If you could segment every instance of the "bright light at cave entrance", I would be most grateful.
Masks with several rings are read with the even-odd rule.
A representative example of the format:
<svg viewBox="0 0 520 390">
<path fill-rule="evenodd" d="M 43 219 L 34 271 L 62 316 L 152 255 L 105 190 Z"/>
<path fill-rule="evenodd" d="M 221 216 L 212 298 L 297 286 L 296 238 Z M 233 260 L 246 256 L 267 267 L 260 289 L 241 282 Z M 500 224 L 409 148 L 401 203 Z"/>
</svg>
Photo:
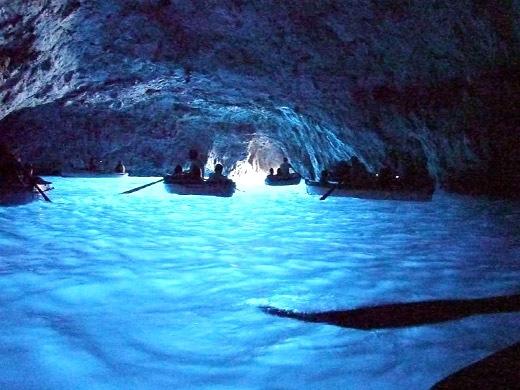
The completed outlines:
<svg viewBox="0 0 520 390">
<path fill-rule="evenodd" d="M 241 161 L 237 163 L 237 167 L 230 173 L 229 177 L 233 180 L 238 184 L 242 186 L 260 186 L 264 185 L 264 181 L 267 175 L 267 172 L 265 172 L 252 166 L 249 162 L 245 161 Z"/>
</svg>

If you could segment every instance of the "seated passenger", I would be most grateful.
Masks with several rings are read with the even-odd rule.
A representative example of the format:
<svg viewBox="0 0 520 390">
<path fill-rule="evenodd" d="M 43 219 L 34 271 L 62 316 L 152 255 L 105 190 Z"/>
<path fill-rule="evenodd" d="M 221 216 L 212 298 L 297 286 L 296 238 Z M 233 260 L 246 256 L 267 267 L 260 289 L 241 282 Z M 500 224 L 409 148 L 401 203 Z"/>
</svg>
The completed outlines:
<svg viewBox="0 0 520 390">
<path fill-rule="evenodd" d="M 216 164 L 214 173 L 212 173 L 209 177 L 208 181 L 215 182 L 223 182 L 228 180 L 227 177 L 222 174 L 223 170 L 223 166 L 220 164 Z"/>
<path fill-rule="evenodd" d="M 269 169 L 269 173 L 267 177 L 270 178 L 272 178 L 274 175 L 274 170 L 275 169 L 271 168 Z"/>
<path fill-rule="evenodd" d="M 126 168 L 122 163 L 122 161 L 119 161 L 115 168 L 115 172 L 118 173 L 122 174 L 126 173 Z"/>
<path fill-rule="evenodd" d="M 204 176 L 204 165 L 199 159 L 197 150 L 191 148 L 188 155 L 188 160 L 185 164 L 184 168 L 186 172 L 189 176 L 193 177 L 197 177 L 202 179 Z"/>
<path fill-rule="evenodd" d="M 351 168 L 350 163 L 345 160 L 342 160 L 333 164 L 330 169 L 329 176 L 329 181 L 335 181 L 347 184 L 350 184 L 351 180 Z"/>
<path fill-rule="evenodd" d="M 425 162 L 416 160 L 410 162 L 405 168 L 405 174 L 403 179 L 403 183 L 406 188 L 416 190 L 430 191 L 433 192 L 435 188 L 435 181 L 429 172 Z"/>
<path fill-rule="evenodd" d="M 23 167 L 19 161 L 9 150 L 6 145 L 0 144 L 0 181 L 3 185 L 3 183 L 12 184 L 16 185 L 23 184 Z"/>
<path fill-rule="evenodd" d="M 279 179 L 283 177 L 284 177 L 286 176 L 282 174 L 282 170 L 281 168 L 277 168 L 276 174 L 275 177 Z"/>
<path fill-rule="evenodd" d="M 25 164 L 24 169 L 24 180 L 28 185 L 33 186 L 37 184 L 40 185 L 44 185 L 51 184 L 51 182 L 47 181 L 40 177 L 34 174 L 34 169 L 32 165 L 30 164 Z"/>
<path fill-rule="evenodd" d="M 203 181 L 201 169 L 197 166 L 193 166 L 187 173 L 186 177 L 191 181 Z"/>
<path fill-rule="evenodd" d="M 288 159 L 284 157 L 283 159 L 283 163 L 280 166 L 280 168 L 282 176 L 289 177 L 290 175 L 290 169 L 292 169 L 294 170 L 290 164 L 289 165 Z"/>
<path fill-rule="evenodd" d="M 34 170 L 32 165 L 28 163 L 26 163 L 23 167 L 23 176 L 24 182 L 25 182 L 30 185 L 33 185 L 35 182 Z"/>
<path fill-rule="evenodd" d="M 88 165 L 87 170 L 92 172 L 96 172 L 98 168 L 97 163 L 94 157 L 91 157 Z"/>
<path fill-rule="evenodd" d="M 182 167 L 181 165 L 176 165 L 173 172 L 172 176 L 178 178 L 179 178 L 183 176 L 183 172 Z"/>
<path fill-rule="evenodd" d="M 324 185 L 328 184 L 329 180 L 329 174 L 328 170 L 324 169 L 321 173 L 319 183 L 323 185 Z"/>
<path fill-rule="evenodd" d="M 372 178 L 365 165 L 360 161 L 358 157 L 354 156 L 351 160 L 351 177 L 352 185 L 356 188 L 368 188 L 371 186 Z"/>
<path fill-rule="evenodd" d="M 388 165 L 383 165 L 383 166 L 379 171 L 377 175 L 377 183 L 380 188 L 383 189 L 387 190 L 392 188 L 395 176 L 396 176 Z"/>
</svg>

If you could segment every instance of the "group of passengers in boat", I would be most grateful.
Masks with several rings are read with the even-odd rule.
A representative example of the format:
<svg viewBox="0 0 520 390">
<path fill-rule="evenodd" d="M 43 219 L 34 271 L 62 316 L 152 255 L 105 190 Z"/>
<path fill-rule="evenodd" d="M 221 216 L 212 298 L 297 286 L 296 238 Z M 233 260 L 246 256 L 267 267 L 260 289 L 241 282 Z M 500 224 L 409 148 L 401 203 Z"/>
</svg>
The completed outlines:
<svg viewBox="0 0 520 390">
<path fill-rule="evenodd" d="M 282 162 L 276 172 L 276 176 L 274 173 L 274 169 L 272 168 L 269 169 L 269 173 L 267 177 L 267 179 L 272 180 L 285 180 L 290 179 L 295 175 L 295 171 L 294 169 L 286 157 L 284 157 Z M 292 169 L 293 173 L 290 173 Z"/>
<path fill-rule="evenodd" d="M 198 151 L 194 149 L 191 149 L 188 154 L 188 159 L 184 165 L 184 170 L 181 165 L 176 165 L 170 178 L 176 181 L 186 183 L 200 183 L 204 182 L 204 163 L 199 158 Z M 215 183 L 226 183 L 230 181 L 223 173 L 223 165 L 217 163 L 214 168 L 214 172 L 210 174 L 206 182 Z"/>
<path fill-rule="evenodd" d="M 386 190 L 409 189 L 434 190 L 434 181 L 427 169 L 425 159 L 420 159 L 409 154 L 389 153 L 378 172 L 373 174 L 358 157 L 354 156 L 348 161 L 343 160 L 322 171 L 319 180 L 319 184 L 324 186 L 337 185 L 344 187 L 356 189 L 373 189 Z M 5 145 L 0 145 L 0 184 L 5 185 L 32 187 L 36 184 L 46 184 L 49 183 L 34 174 L 34 170 L 30 164 L 22 164 L 21 159 L 16 157 Z M 204 164 L 200 158 L 197 150 L 191 149 L 188 154 L 188 159 L 183 166 L 177 165 L 169 178 L 185 183 L 195 183 L 204 181 Z M 289 180 L 298 175 L 285 156 L 275 175 L 273 167 L 269 171 L 268 180 L 277 181 Z M 228 182 L 229 180 L 223 173 L 223 164 L 216 164 L 214 170 L 206 181 L 211 182 Z M 98 171 L 98 161 L 92 156 L 87 166 L 87 170 L 93 172 Z M 122 174 L 126 173 L 126 168 L 120 160 L 113 171 Z"/>
<path fill-rule="evenodd" d="M 21 188 L 32 189 L 35 185 L 44 184 L 50 184 L 50 182 L 43 180 L 40 176 L 35 175 L 33 166 L 28 163 L 23 164 L 21 158 L 16 156 L 4 145 L 0 143 L 0 186 L 4 188 Z"/>
<path fill-rule="evenodd" d="M 89 172 L 95 173 L 98 172 L 102 171 L 102 169 L 100 169 L 100 165 L 102 162 L 93 157 L 91 157 L 85 169 Z M 113 171 L 116 173 L 121 174 L 125 174 L 126 172 L 126 168 L 124 164 L 123 165 L 122 160 L 119 160 Z"/>
<path fill-rule="evenodd" d="M 403 158 L 399 161 L 391 156 L 387 157 L 377 173 L 370 172 L 364 164 L 355 156 L 348 161 L 341 161 L 333 166 L 330 171 L 326 169 L 321 172 L 319 183 L 322 185 L 330 185 L 332 181 L 340 186 L 356 189 L 395 190 L 429 190 L 433 191 L 434 185 L 434 181 L 427 169 L 425 161 L 420 161 L 410 155 Z"/>
</svg>

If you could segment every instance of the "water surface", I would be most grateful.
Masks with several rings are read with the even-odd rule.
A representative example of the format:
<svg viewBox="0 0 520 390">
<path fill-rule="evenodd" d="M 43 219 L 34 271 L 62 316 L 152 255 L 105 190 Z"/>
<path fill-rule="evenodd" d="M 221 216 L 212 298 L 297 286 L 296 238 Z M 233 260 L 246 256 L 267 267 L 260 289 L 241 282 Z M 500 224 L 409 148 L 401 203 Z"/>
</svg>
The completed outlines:
<svg viewBox="0 0 520 390">
<path fill-rule="evenodd" d="M 269 316 L 258 309 L 262 304 L 305 311 L 345 309 L 388 303 L 450 298 L 472 298 L 520 293 L 520 206 L 516 203 L 439 194 L 429 203 L 363 200 L 331 197 L 322 202 L 305 194 L 304 186 L 285 188 L 246 188 L 231 198 L 185 197 L 168 194 L 160 184 L 126 196 L 117 193 L 154 180 L 150 178 L 102 179 L 52 178 L 56 189 L 49 194 L 54 203 L 37 202 L 27 205 L 0 209 L 0 384 L 2 388 L 183 388 L 303 388 L 426 389 L 447 374 L 520 339 L 520 313 L 484 315 L 433 325 L 371 331 L 362 331 Z"/>
</svg>

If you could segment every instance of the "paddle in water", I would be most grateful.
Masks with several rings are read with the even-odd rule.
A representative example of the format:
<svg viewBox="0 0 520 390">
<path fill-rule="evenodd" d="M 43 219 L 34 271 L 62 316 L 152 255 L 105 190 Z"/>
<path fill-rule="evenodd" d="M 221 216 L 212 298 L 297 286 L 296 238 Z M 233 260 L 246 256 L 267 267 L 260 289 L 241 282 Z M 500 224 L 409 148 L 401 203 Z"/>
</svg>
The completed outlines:
<svg viewBox="0 0 520 390">
<path fill-rule="evenodd" d="M 121 193 L 122 194 L 129 194 L 140 190 L 150 186 L 158 183 L 164 181 L 164 178 L 162 178 L 162 179 L 155 181 L 151 183 L 146 184 L 132 189 Z"/>
<path fill-rule="evenodd" d="M 325 194 L 320 197 L 320 200 L 324 200 L 333 193 L 335 189 L 336 190 L 340 183 L 336 183 L 338 184 L 333 185 Z"/>
<path fill-rule="evenodd" d="M 50 198 L 45 194 L 43 190 L 39 187 L 37 183 L 35 183 L 34 186 L 36 189 L 44 199 L 45 201 L 50 202 L 51 202 Z"/>
</svg>

